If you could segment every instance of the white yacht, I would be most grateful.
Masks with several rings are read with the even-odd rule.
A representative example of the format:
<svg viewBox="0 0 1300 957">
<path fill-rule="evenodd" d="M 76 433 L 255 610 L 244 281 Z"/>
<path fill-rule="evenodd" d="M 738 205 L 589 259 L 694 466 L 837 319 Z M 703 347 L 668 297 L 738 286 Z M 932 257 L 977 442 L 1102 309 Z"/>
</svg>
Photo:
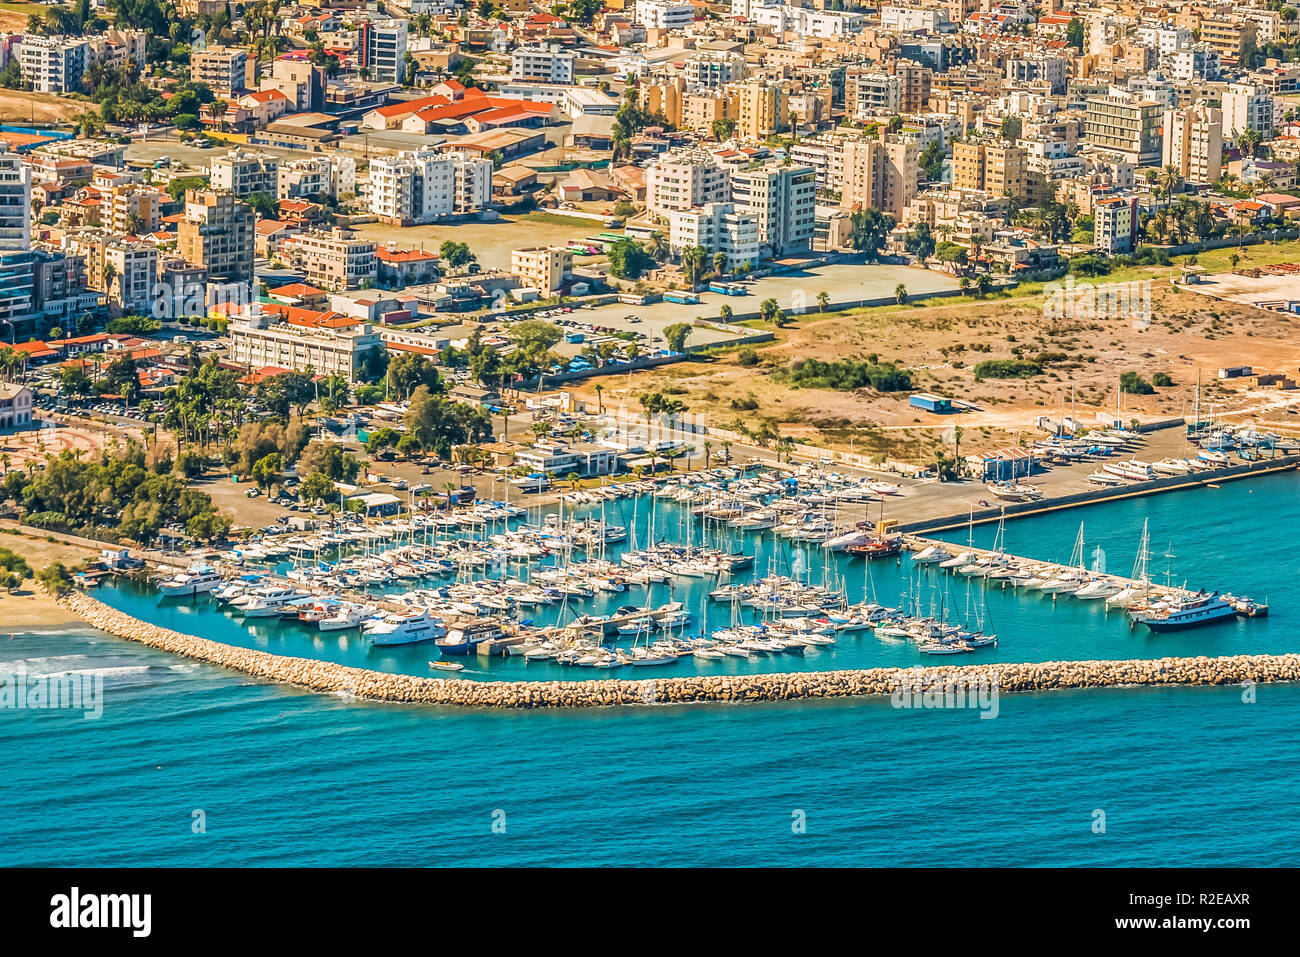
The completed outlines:
<svg viewBox="0 0 1300 957">
<path fill-rule="evenodd" d="M 374 606 L 366 605 L 346 604 L 335 610 L 333 614 L 318 619 L 316 623 L 320 631 L 324 632 L 342 630 L 359 627 L 363 622 L 377 614 L 377 610 Z"/>
<path fill-rule="evenodd" d="M 363 634 L 369 637 L 373 645 L 378 646 L 402 645 L 434 640 L 446 634 L 446 630 L 439 620 L 430 617 L 426 610 L 410 613 L 389 613 L 369 619 L 362 624 Z"/>
<path fill-rule="evenodd" d="M 268 586 L 253 590 L 247 602 L 237 606 L 245 618 L 272 617 L 280 615 L 290 602 L 306 597 L 305 593 L 293 589 L 276 586 Z"/>
<path fill-rule="evenodd" d="M 161 595 L 165 597 L 198 595 L 211 592 L 224 585 L 224 579 L 212 567 L 205 565 L 197 565 L 183 572 L 178 573 L 163 580 L 157 586 Z"/>
<path fill-rule="evenodd" d="M 912 562 L 919 564 L 926 564 L 942 562 L 952 557 L 951 553 L 939 545 L 931 545 L 912 554 Z"/>
<path fill-rule="evenodd" d="M 1089 582 L 1073 593 L 1075 598 L 1088 600 L 1104 599 L 1119 593 L 1124 590 L 1124 586 L 1114 579 L 1107 577 L 1099 577 Z"/>
<path fill-rule="evenodd" d="M 1121 478 L 1136 481 L 1148 481 L 1157 477 L 1155 472 L 1151 465 L 1134 459 L 1132 460 L 1104 463 L 1102 467 L 1103 471 Z"/>
</svg>

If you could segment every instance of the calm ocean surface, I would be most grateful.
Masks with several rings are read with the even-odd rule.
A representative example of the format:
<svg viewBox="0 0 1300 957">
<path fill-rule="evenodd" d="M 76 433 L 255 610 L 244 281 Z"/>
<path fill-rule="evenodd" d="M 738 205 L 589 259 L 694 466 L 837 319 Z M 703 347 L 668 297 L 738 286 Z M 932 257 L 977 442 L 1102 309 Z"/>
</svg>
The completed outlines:
<svg viewBox="0 0 1300 957">
<path fill-rule="evenodd" d="M 0 640 L 0 671 L 102 673 L 105 691 L 103 718 L 85 721 L 77 712 L 0 710 L 0 745 L 9 756 L 0 793 L 0 865 L 805 864 L 852 865 L 1295 865 L 1300 780 L 1293 741 L 1300 718 L 1300 686 L 1264 686 L 1245 704 L 1239 687 L 1002 695 L 997 720 L 981 720 L 975 711 L 907 711 L 874 701 L 500 714 L 374 705 L 261 684 L 105 636 L 74 630 Z M 982 611 L 1000 646 L 941 663 L 1299 651 L 1300 597 L 1291 550 L 1300 519 L 1300 476 L 1291 474 L 1098 506 L 1007 523 L 1007 550 L 1064 562 L 1083 520 L 1089 560 L 1127 574 L 1146 518 L 1150 520 L 1154 577 L 1268 598 L 1273 616 L 1157 637 L 1092 603 L 995 590 L 944 577 L 920 583 L 925 602 Z M 154 596 L 124 589 L 99 596 L 159 624 L 285 654 L 308 654 L 384 670 L 428 674 L 429 646 L 373 653 L 360 644 L 273 624 L 251 631 L 205 601 L 159 603 Z M 871 592 L 894 605 L 907 586 L 906 565 L 825 562 L 820 550 L 775 544 L 770 535 L 746 544 L 758 550 L 758 571 L 843 576 L 852 597 Z M 749 665 L 774 670 L 930 664 L 911 647 L 864 637 L 842 636 L 834 649 Z M 589 678 L 592 672 L 545 663 L 469 659 L 467 678 Z M 745 663 L 686 660 L 662 674 L 745 670 Z M 699 612 L 704 585 L 694 583 L 673 595 Z M 631 503 L 619 503 L 607 517 L 630 524 Z M 708 624 L 721 627 L 731 613 L 715 603 Z M 608 604 L 638 603 L 646 596 L 630 591 Z M 994 528 L 979 528 L 975 544 L 991 544 Z M 205 819 L 206 833 L 192 832 L 196 811 Z M 1104 813 L 1106 833 L 1093 833 L 1098 811 Z"/>
</svg>

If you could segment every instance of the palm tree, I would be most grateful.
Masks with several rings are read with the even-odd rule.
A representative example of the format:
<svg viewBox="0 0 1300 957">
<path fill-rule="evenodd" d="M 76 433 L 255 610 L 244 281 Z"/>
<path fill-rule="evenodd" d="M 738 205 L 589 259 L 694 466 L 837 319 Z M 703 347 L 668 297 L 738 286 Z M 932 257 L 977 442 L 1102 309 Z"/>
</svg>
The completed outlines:
<svg viewBox="0 0 1300 957">
<path fill-rule="evenodd" d="M 693 288 L 698 281 L 699 275 L 705 259 L 706 254 L 704 248 L 697 246 L 690 246 L 682 251 L 681 256 L 683 271 L 689 285 Z"/>
<path fill-rule="evenodd" d="M 1167 200 L 1176 192 L 1182 188 L 1184 180 L 1177 166 L 1170 164 L 1164 167 L 1157 175 L 1157 182 L 1162 189 Z"/>
<path fill-rule="evenodd" d="M 706 440 L 702 443 L 705 459 L 705 469 L 708 470 L 710 466 L 713 444 L 711 440 Z M 6 463 L 6 470 L 7 468 L 7 461 Z"/>
<path fill-rule="evenodd" d="M 726 323 L 730 323 L 734 314 L 732 307 L 725 304 L 720 307 L 719 316 L 722 322 Z"/>
<path fill-rule="evenodd" d="M 903 283 L 898 283 L 895 288 L 895 295 L 896 303 L 900 305 L 906 304 L 908 301 L 908 293 L 906 287 Z"/>
<path fill-rule="evenodd" d="M 712 260 L 714 272 L 720 276 L 724 274 L 727 262 L 727 257 L 724 252 L 718 251 L 713 255 Z"/>
<path fill-rule="evenodd" d="M 830 299 L 829 294 L 825 291 L 820 291 L 817 296 L 816 299 L 819 306 L 819 312 L 824 313 L 826 307 L 829 303 Z"/>
<path fill-rule="evenodd" d="M 598 383 L 593 387 L 598 401 L 598 414 L 603 414 L 603 403 L 602 394 L 604 390 L 604 386 Z"/>
</svg>

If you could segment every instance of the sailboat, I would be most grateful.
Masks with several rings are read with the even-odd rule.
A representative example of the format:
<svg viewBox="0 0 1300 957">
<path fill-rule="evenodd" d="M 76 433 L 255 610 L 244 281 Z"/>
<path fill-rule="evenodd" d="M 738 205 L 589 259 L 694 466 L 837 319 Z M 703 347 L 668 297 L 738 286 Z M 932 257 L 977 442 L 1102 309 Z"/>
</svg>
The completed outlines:
<svg viewBox="0 0 1300 957">
<path fill-rule="evenodd" d="M 1039 586 L 1039 590 L 1046 594 L 1070 594 L 1079 590 L 1087 582 L 1088 576 L 1084 556 L 1084 525 L 1081 521 L 1068 567 L 1061 570 L 1053 577 Z"/>
<path fill-rule="evenodd" d="M 1150 551 L 1149 518 L 1144 520 L 1143 530 L 1138 551 L 1134 563 L 1131 577 L 1134 583 L 1106 598 L 1106 606 L 1125 608 L 1147 600 L 1150 596 L 1151 586 L 1149 571 Z"/>
</svg>

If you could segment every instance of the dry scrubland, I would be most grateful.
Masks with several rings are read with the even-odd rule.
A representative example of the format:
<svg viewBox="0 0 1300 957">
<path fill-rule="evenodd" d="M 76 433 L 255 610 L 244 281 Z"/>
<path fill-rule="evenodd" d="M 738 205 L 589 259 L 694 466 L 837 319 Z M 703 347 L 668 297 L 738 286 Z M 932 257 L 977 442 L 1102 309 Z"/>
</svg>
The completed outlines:
<svg viewBox="0 0 1300 957">
<path fill-rule="evenodd" d="M 606 405 L 658 388 L 723 426 L 740 418 L 752 429 L 766 419 L 787 436 L 828 446 L 916 459 L 944 444 L 944 433 L 959 424 L 964 430 L 964 443 L 987 447 L 1025 439 L 1036 415 L 1059 413 L 1073 399 L 1078 415 L 1115 410 L 1120 374 L 1135 370 L 1148 380 L 1156 372 L 1168 372 L 1175 384 L 1149 396 L 1125 396 L 1125 417 L 1189 414 L 1198 371 L 1202 379 L 1202 402 L 1224 408 L 1277 401 L 1246 397 L 1215 382 L 1215 371 L 1225 365 L 1250 364 L 1259 370 L 1296 372 L 1300 362 L 1300 318 L 1210 299 L 1170 286 L 1166 270 L 1151 270 L 1140 277 L 1153 279 L 1151 325 L 1140 330 L 1131 318 L 1044 318 L 1044 295 L 1023 290 L 1016 297 L 888 307 L 821 316 L 813 314 L 775 333 L 777 341 L 756 347 L 758 364 L 746 367 L 737 349 L 633 377 L 605 377 L 603 398 Z M 864 359 L 872 354 L 914 371 L 914 390 L 932 391 L 977 403 L 979 411 L 938 417 L 907 406 L 907 394 L 801 388 L 779 381 L 772 373 L 802 359 Z M 1045 373 L 1026 379 L 975 379 L 972 368 L 982 360 L 1015 358 L 1040 360 Z M 580 390 L 594 400 L 594 380 Z"/>
</svg>

